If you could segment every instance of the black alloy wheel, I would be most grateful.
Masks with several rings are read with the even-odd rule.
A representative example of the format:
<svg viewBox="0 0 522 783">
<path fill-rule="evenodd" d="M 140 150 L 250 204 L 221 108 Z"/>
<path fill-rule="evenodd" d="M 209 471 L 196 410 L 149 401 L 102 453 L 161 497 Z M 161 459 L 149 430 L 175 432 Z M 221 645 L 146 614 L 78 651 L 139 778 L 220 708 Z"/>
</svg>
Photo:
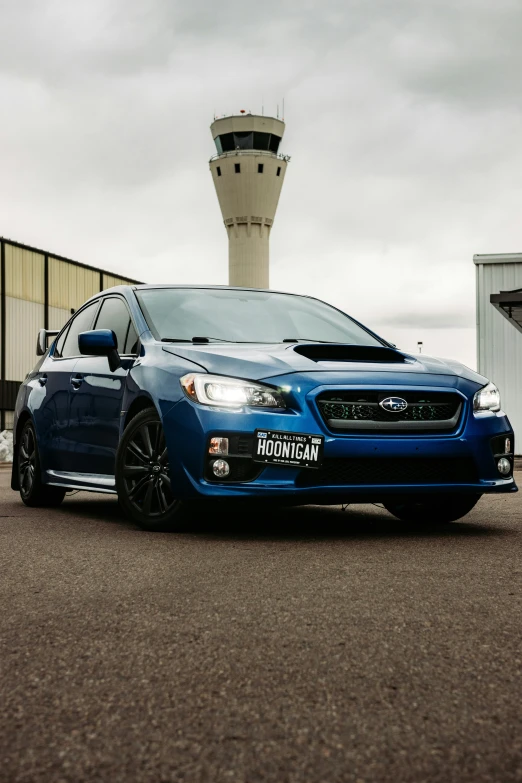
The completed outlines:
<svg viewBox="0 0 522 783">
<path fill-rule="evenodd" d="M 410 500 L 403 502 L 392 502 L 383 504 L 386 509 L 400 520 L 411 523 L 429 525 L 444 525 L 455 521 L 467 515 L 480 500 L 481 495 L 466 495 L 458 496 L 453 495 L 445 497 L 433 497 L 417 502 Z"/>
<path fill-rule="evenodd" d="M 128 516 L 144 528 L 150 530 L 166 530 L 172 527 L 174 520 L 178 518 L 182 503 L 174 495 L 170 477 L 168 455 L 164 432 L 155 408 L 147 408 L 131 420 L 124 433 L 119 447 L 116 462 L 116 484 L 120 503 Z"/>
<path fill-rule="evenodd" d="M 27 505 L 32 507 L 45 506 L 58 506 L 63 500 L 66 490 L 59 487 L 49 486 L 42 483 L 39 455 L 34 427 L 31 421 L 27 421 L 22 430 L 17 451 L 17 466 L 21 500 Z"/>
<path fill-rule="evenodd" d="M 22 497 L 30 495 L 34 482 L 36 471 L 36 444 L 33 427 L 26 426 L 23 432 L 19 449 L 19 454 L 18 465 L 20 490 Z"/>
</svg>

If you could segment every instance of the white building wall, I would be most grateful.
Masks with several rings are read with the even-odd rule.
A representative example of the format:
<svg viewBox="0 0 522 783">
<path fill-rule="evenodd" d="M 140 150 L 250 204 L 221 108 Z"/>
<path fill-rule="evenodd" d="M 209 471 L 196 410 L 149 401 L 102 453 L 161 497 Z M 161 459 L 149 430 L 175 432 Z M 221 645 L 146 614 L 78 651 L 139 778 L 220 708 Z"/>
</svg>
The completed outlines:
<svg viewBox="0 0 522 783">
<path fill-rule="evenodd" d="M 14 411 L 6 411 L 4 412 L 5 424 L 5 429 L 9 431 L 13 429 Z"/>
<path fill-rule="evenodd" d="M 44 322 L 44 304 L 8 296 L 6 296 L 6 332 L 9 337 L 6 353 L 6 367 L 5 380 L 22 381 L 28 372 L 33 368 L 37 361 L 36 348 L 37 335 Z"/>
<path fill-rule="evenodd" d="M 6 244 L 5 249 L 5 266 L 6 294 L 5 300 L 6 316 L 6 337 L 5 380 L 21 381 L 36 363 L 36 339 L 39 329 L 44 325 L 44 255 L 38 252 Z"/>
<path fill-rule="evenodd" d="M 478 371 L 496 384 L 500 389 L 503 408 L 507 414 L 515 431 L 516 453 L 522 454 L 522 334 L 500 314 L 490 302 L 490 295 L 506 291 L 522 288 L 522 254 L 505 254 L 490 256 L 475 256 L 477 287 L 476 285 L 477 305 L 477 361 Z"/>
<path fill-rule="evenodd" d="M 48 311 L 48 326 L 49 330 L 60 330 L 71 317 L 70 308 L 62 308 L 49 306 Z"/>
</svg>

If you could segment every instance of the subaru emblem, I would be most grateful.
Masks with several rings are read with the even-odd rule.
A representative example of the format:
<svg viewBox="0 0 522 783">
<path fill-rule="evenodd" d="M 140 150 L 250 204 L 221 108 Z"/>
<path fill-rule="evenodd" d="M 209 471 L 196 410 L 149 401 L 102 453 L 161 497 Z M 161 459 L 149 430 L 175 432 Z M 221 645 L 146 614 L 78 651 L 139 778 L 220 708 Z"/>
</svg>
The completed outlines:
<svg viewBox="0 0 522 783">
<path fill-rule="evenodd" d="M 402 398 L 398 397 L 387 397 L 379 403 L 381 407 L 385 410 L 389 412 L 396 413 L 404 411 L 408 406 L 407 401 Z"/>
</svg>

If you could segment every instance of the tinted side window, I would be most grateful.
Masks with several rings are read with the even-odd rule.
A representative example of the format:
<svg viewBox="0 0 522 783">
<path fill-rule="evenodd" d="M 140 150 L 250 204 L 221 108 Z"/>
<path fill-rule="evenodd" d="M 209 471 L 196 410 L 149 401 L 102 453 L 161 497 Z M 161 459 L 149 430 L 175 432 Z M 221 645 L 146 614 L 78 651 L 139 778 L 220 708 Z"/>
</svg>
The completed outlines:
<svg viewBox="0 0 522 783">
<path fill-rule="evenodd" d="M 138 347 L 138 336 L 131 320 L 130 324 L 125 347 L 125 354 L 136 354 Z"/>
<path fill-rule="evenodd" d="M 58 338 L 54 352 L 54 357 L 61 357 L 64 343 L 67 336 L 68 331 L 68 327 L 63 330 L 62 334 Z"/>
<path fill-rule="evenodd" d="M 112 297 L 104 300 L 99 314 L 96 321 L 95 329 L 110 329 L 115 333 L 117 340 L 117 346 L 118 350 L 121 354 L 130 353 L 133 346 L 137 339 L 135 335 L 131 345 L 129 334 L 131 331 L 135 334 L 131 321 L 128 309 L 123 300 L 119 298 Z"/>
<path fill-rule="evenodd" d="M 72 321 L 70 326 L 62 349 L 61 356 L 63 357 L 76 356 L 80 355 L 78 343 L 78 336 L 81 332 L 88 331 L 92 328 L 92 321 L 99 303 L 97 300 L 79 312 Z"/>
</svg>

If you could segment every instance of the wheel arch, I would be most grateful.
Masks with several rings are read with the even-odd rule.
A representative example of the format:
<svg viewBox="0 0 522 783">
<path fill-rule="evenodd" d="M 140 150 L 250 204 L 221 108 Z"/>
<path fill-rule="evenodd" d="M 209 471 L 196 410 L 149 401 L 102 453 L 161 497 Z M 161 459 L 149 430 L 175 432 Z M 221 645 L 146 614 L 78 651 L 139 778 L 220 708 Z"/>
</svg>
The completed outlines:
<svg viewBox="0 0 522 783">
<path fill-rule="evenodd" d="M 139 413 L 149 408 L 153 409 L 159 414 L 156 406 L 151 398 L 147 396 L 141 395 L 133 400 L 125 416 L 123 430 L 125 430 L 133 418 Z"/>
<path fill-rule="evenodd" d="M 20 490 L 17 465 L 18 459 L 18 450 L 20 437 L 23 427 L 28 420 L 33 420 L 28 410 L 23 410 L 17 420 L 16 427 L 13 433 L 13 458 L 11 480 L 11 489 L 18 491 Z"/>
</svg>

